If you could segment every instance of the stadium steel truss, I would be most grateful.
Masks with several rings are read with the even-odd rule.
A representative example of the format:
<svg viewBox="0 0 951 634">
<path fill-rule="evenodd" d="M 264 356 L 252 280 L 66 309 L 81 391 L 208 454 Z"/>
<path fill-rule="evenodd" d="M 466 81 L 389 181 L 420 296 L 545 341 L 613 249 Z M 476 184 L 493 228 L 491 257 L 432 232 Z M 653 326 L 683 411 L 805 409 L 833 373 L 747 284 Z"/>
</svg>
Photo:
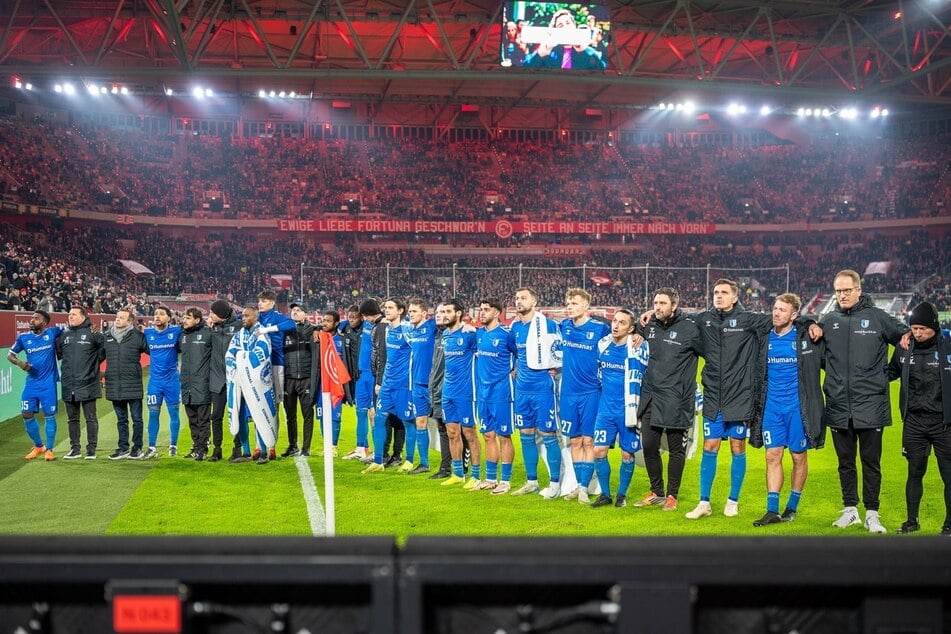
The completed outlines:
<svg viewBox="0 0 951 634">
<path fill-rule="evenodd" d="M 503 2 L 496 0 L 409 0 L 405 2 L 326 0 L 5 0 L 0 5 L 0 73 L 36 82 L 70 77 L 78 81 L 121 82 L 138 94 L 160 95 L 167 90 L 187 90 L 188 83 L 200 80 L 221 93 L 255 95 L 263 84 L 315 98 L 386 104 L 477 104 L 500 107 L 625 110 L 646 108 L 677 95 L 738 94 L 791 104 L 804 100 L 883 102 L 917 108 L 948 108 L 951 101 L 951 3 L 946 0 L 788 0 L 743 2 L 736 0 L 669 0 L 612 2 L 608 70 L 565 72 L 504 68 L 499 65 Z"/>
</svg>

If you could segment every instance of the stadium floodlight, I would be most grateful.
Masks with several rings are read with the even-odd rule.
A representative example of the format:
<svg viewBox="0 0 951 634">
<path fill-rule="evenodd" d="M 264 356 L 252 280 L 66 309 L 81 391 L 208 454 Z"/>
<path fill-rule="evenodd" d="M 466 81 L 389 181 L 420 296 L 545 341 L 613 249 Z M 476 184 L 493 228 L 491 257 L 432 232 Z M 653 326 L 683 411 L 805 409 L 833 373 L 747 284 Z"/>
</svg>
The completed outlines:
<svg viewBox="0 0 951 634">
<path fill-rule="evenodd" d="M 677 103 L 675 109 L 679 112 L 683 110 L 683 103 Z"/>
<path fill-rule="evenodd" d="M 881 113 L 881 108 L 877 106 L 872 109 L 870 113 L 870 117 L 874 119 L 879 117 Z"/>
<path fill-rule="evenodd" d="M 886 117 L 889 115 L 889 111 L 887 108 L 883 108 L 881 111 L 881 115 L 882 117 Z"/>
<path fill-rule="evenodd" d="M 818 117 L 822 116 L 822 110 L 818 107 L 813 109 L 813 113 L 814 117 L 818 118 Z"/>
<path fill-rule="evenodd" d="M 267 96 L 267 92 L 264 90 L 262 89 L 258 91 L 258 97 L 262 99 L 266 98 Z"/>
<path fill-rule="evenodd" d="M 278 96 L 281 98 L 285 98 L 286 96 L 286 92 L 284 91 L 280 91 Z"/>
<path fill-rule="evenodd" d="M 63 83 L 63 91 L 66 95 L 71 96 L 75 95 L 76 93 L 75 87 L 70 83 Z"/>
<path fill-rule="evenodd" d="M 696 105 L 691 101 L 686 101 L 683 105 L 683 109 L 685 114 L 692 114 L 696 109 Z"/>
<path fill-rule="evenodd" d="M 27 82 L 25 85 L 25 89 L 28 91 L 32 91 L 33 90 L 33 86 L 31 83 Z"/>
<path fill-rule="evenodd" d="M 192 92 L 193 96 L 197 99 L 203 99 L 205 95 L 205 93 L 203 89 L 199 86 L 200 87 L 195 87 Z"/>
<path fill-rule="evenodd" d="M 730 103 L 727 108 L 727 113 L 731 116 L 735 116 L 741 114 L 745 114 L 747 110 L 745 105 L 734 103 Z"/>
<path fill-rule="evenodd" d="M 828 118 L 831 114 L 831 112 L 829 108 L 823 108 L 821 112 L 822 116 Z"/>
<path fill-rule="evenodd" d="M 297 96 L 295 91 L 291 91 L 289 94 L 289 97 L 293 99 L 294 98 Z"/>
<path fill-rule="evenodd" d="M 15 79 L 14 82 L 14 87 L 18 89 L 21 89 L 23 86 L 22 82 L 18 79 Z"/>
<path fill-rule="evenodd" d="M 204 92 L 205 96 L 210 98 L 211 97 L 214 95 L 213 90 L 209 88 L 206 88 Z"/>
<path fill-rule="evenodd" d="M 102 86 L 99 88 L 100 94 L 107 94 L 109 90 L 108 89 L 106 86 Z"/>
<path fill-rule="evenodd" d="M 90 83 L 87 87 L 87 89 L 90 95 L 94 96 L 98 96 L 99 92 L 99 87 L 95 84 Z"/>
<path fill-rule="evenodd" d="M 55 84 L 54 87 L 54 92 L 58 93 L 62 93 L 63 92 L 63 88 L 61 84 Z"/>
<path fill-rule="evenodd" d="M 127 87 L 123 86 L 120 89 L 120 93 L 123 95 L 128 95 L 129 93 L 129 91 Z"/>
<path fill-rule="evenodd" d="M 806 112 L 805 108 L 801 107 L 799 107 L 797 111 L 797 115 L 801 117 L 806 116 Z"/>
<path fill-rule="evenodd" d="M 175 93 L 174 92 L 172 88 L 166 87 L 165 90 L 165 95 L 167 96 L 171 96 Z"/>
<path fill-rule="evenodd" d="M 812 108 L 807 108 L 804 110 L 804 114 L 806 117 L 811 116 L 812 116 L 813 112 Z"/>
<path fill-rule="evenodd" d="M 113 95 L 118 94 L 119 90 L 117 85 L 113 84 L 113 85 L 111 88 L 111 92 Z"/>
<path fill-rule="evenodd" d="M 767 105 L 762 105 L 759 111 L 760 116 L 768 116 L 771 112 L 771 108 Z"/>
<path fill-rule="evenodd" d="M 273 90 L 271 90 L 269 94 L 269 97 L 273 98 L 276 96 L 276 92 Z"/>
</svg>

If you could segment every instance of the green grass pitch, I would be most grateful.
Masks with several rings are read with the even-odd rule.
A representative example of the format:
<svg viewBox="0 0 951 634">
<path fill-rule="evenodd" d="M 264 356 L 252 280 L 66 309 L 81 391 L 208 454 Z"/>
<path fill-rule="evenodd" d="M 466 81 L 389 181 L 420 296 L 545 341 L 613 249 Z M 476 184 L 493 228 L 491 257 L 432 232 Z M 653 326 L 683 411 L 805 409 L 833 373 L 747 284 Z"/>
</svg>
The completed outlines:
<svg viewBox="0 0 951 634">
<path fill-rule="evenodd" d="M 150 461 L 108 461 L 116 443 L 115 417 L 108 401 L 99 400 L 100 435 L 98 460 L 62 461 L 68 447 L 64 410 L 60 412 L 55 462 L 23 461 L 30 445 L 19 417 L 0 423 L 0 494 L 4 511 L 0 516 L 0 534 L 121 535 L 307 535 L 311 532 L 298 473 L 293 460 L 279 460 L 266 465 L 195 462 L 167 456 L 168 430 L 164 409 L 159 440 L 161 458 Z M 691 522 L 682 515 L 698 501 L 699 454 L 686 465 L 678 512 L 670 513 L 654 508 L 592 508 L 560 499 L 549 501 L 538 496 L 510 497 L 441 486 L 439 481 L 387 472 L 361 476 L 361 463 L 335 460 L 337 535 L 395 535 L 400 540 L 417 535 L 512 536 L 683 535 L 788 535 L 869 536 L 858 526 L 843 531 L 830 527 L 842 505 L 831 440 L 825 449 L 809 452 L 810 471 L 796 522 L 757 529 L 750 524 L 765 511 L 765 467 L 763 450 L 748 449 L 748 470 L 737 518 L 724 518 L 722 510 L 729 484 L 729 448 L 723 443 L 713 495 L 714 516 Z M 904 521 L 905 460 L 900 455 L 901 424 L 897 412 L 893 412 L 894 425 L 884 432 L 882 520 L 891 533 Z M 939 532 L 944 516 L 940 479 L 933 460 L 929 467 L 920 516 L 923 536 Z M 354 410 L 345 407 L 340 452 L 341 456 L 354 446 Z M 629 494 L 632 502 L 648 491 L 645 471 L 637 468 Z M 320 495 L 324 497 L 323 458 L 316 456 L 308 460 Z M 512 484 L 518 486 L 525 480 L 518 446 Z M 191 444 L 184 413 L 179 453 L 184 454 Z M 611 451 L 612 479 L 616 487 L 619 452 Z M 786 456 L 787 483 L 780 502 L 787 500 L 790 461 Z M 897 409 L 897 384 L 893 384 L 893 405 Z M 431 463 L 438 464 L 438 453 L 432 452 Z M 225 442 L 226 455 L 230 450 L 230 437 Z"/>
</svg>

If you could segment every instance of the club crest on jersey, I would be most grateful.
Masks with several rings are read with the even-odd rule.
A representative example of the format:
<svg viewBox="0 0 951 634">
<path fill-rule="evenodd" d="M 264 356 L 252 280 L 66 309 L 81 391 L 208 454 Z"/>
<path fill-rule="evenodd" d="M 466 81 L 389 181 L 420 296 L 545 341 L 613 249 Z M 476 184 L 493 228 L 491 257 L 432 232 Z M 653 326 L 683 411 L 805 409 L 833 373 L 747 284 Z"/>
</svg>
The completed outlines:
<svg viewBox="0 0 951 634">
<path fill-rule="evenodd" d="M 463 345 L 464 340 L 462 339 L 464 338 L 458 338 L 457 341 L 457 345 Z"/>
<path fill-rule="evenodd" d="M 669 333 L 669 339 L 674 340 L 677 338 L 678 334 L 676 331 L 673 331 Z"/>
<path fill-rule="evenodd" d="M 173 339 L 173 336 L 170 332 L 167 336 L 168 339 L 171 340 Z"/>
<path fill-rule="evenodd" d="M 837 322 L 836 322 L 832 324 L 832 329 L 834 330 L 838 330 L 840 324 Z"/>
<path fill-rule="evenodd" d="M 590 340 L 594 338 L 594 333 L 592 332 L 588 332 L 586 333 L 587 339 L 589 339 Z"/>
<path fill-rule="evenodd" d="M 951 364 L 951 354 L 950 354 L 946 356 L 947 363 Z"/>
<path fill-rule="evenodd" d="M 200 341 L 202 340 L 202 335 L 200 334 L 198 335 L 197 336 L 197 340 Z"/>
<path fill-rule="evenodd" d="M 500 340 L 498 339 L 493 339 L 492 342 L 492 346 L 494 347 L 498 347 Z"/>
<path fill-rule="evenodd" d="M 80 339 L 82 340 L 80 341 L 85 341 L 86 339 L 86 335 L 81 335 Z"/>
<path fill-rule="evenodd" d="M 870 324 L 870 320 L 866 319 L 864 319 L 860 321 L 860 323 L 862 328 L 868 328 Z"/>
<path fill-rule="evenodd" d="M 801 348 L 802 350 L 806 350 L 807 348 L 807 341 L 803 340 L 801 343 Z"/>
<path fill-rule="evenodd" d="M 730 319 L 729 322 L 729 326 L 732 328 L 736 327 L 737 323 L 737 320 L 735 319 Z"/>
</svg>

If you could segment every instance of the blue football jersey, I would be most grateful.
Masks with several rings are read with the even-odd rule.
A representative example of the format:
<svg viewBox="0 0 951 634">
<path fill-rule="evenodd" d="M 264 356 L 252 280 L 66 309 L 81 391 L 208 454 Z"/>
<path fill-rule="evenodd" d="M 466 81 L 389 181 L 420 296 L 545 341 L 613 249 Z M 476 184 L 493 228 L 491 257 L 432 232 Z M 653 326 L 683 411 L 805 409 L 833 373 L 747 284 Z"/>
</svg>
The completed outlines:
<svg viewBox="0 0 951 634">
<path fill-rule="evenodd" d="M 410 323 L 406 322 L 403 327 L 411 349 L 410 364 L 410 373 L 413 384 L 428 386 L 432 363 L 435 339 L 437 335 L 437 327 L 434 319 L 430 318 L 422 321 L 417 327 L 413 327 Z"/>
<path fill-rule="evenodd" d="M 442 393 L 444 399 L 450 399 L 462 401 L 474 399 L 474 359 L 477 346 L 475 332 L 465 332 L 460 328 L 453 331 L 446 330 L 443 334 L 443 343 L 445 367 L 445 375 Z"/>
<path fill-rule="evenodd" d="M 516 365 L 517 371 L 514 391 L 524 393 L 533 393 L 553 391 L 554 385 L 552 377 L 548 369 L 535 370 L 529 367 L 527 362 L 526 345 L 531 324 L 517 319 L 510 325 L 510 341 L 514 343 L 516 351 Z M 549 332 L 557 332 L 557 325 L 553 320 L 547 319 Z"/>
<path fill-rule="evenodd" d="M 27 376 L 25 383 L 25 388 L 42 387 L 47 388 L 59 381 L 59 369 L 56 361 L 55 342 L 63 329 L 58 326 L 51 326 L 36 335 L 31 331 L 18 335 L 10 351 L 16 354 L 22 351 L 26 351 L 26 360 L 32 367 Z"/>
<path fill-rule="evenodd" d="M 150 368 L 149 381 L 178 381 L 178 341 L 182 330 L 180 326 L 169 325 L 161 331 L 154 327 L 146 328 L 144 332 L 150 356 Z"/>
<path fill-rule="evenodd" d="M 510 402 L 513 397 L 513 380 L 511 373 L 515 366 L 514 350 L 510 346 L 510 331 L 504 326 L 500 325 L 491 330 L 481 328 L 476 332 L 477 346 L 477 355 L 475 363 L 476 373 L 476 399 L 481 402 Z"/>
<path fill-rule="evenodd" d="M 381 385 L 393 388 L 411 389 L 410 370 L 410 361 L 411 349 L 406 337 L 404 329 L 406 322 L 394 326 L 382 322 L 378 327 L 386 328 L 385 342 L 387 358 Z"/>
<path fill-rule="evenodd" d="M 587 394 L 600 390 L 597 374 L 598 366 L 598 344 L 601 339 L 610 334 L 611 330 L 609 325 L 597 320 L 589 318 L 583 324 L 577 325 L 570 319 L 563 320 L 560 326 L 562 337 L 563 364 L 562 369 L 561 394 Z"/>
<path fill-rule="evenodd" d="M 768 399 L 778 405 L 798 403 L 798 374 L 797 335 L 796 329 L 794 328 L 784 335 L 777 335 L 774 330 L 770 330 L 768 343 L 767 360 Z"/>
</svg>

